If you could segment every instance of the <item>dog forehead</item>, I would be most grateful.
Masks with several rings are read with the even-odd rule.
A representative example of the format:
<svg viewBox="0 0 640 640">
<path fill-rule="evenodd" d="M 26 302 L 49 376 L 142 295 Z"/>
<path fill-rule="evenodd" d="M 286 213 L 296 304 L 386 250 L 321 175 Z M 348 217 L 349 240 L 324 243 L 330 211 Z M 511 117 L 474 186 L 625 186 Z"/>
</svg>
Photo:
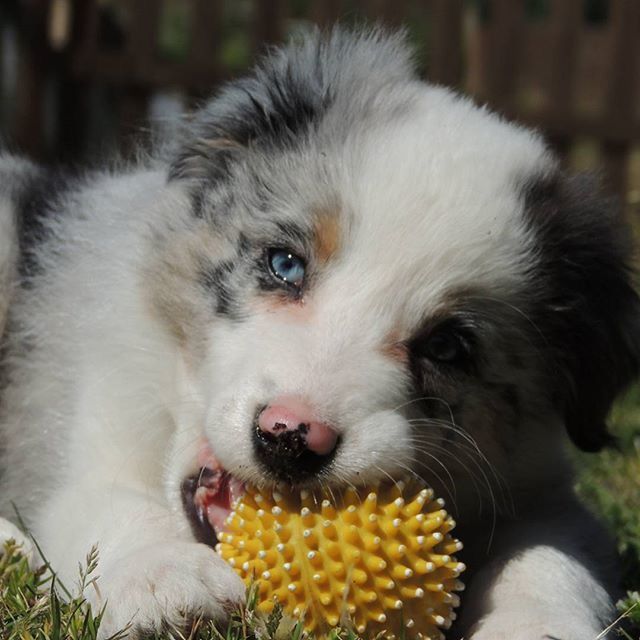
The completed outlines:
<svg viewBox="0 0 640 640">
<path fill-rule="evenodd" d="M 423 92 L 411 111 L 402 118 L 368 130 L 357 137 L 353 147 L 345 150 L 350 162 L 340 189 L 350 236 L 338 273 L 340 279 L 358 278 L 370 297 L 390 296 L 406 314 L 410 306 L 416 315 L 425 313 L 425 308 L 436 306 L 451 290 L 475 288 L 500 293 L 513 287 L 521 287 L 530 262 L 531 237 L 523 217 L 521 186 L 528 177 L 553 171 L 554 162 L 540 138 L 530 131 L 507 123 L 499 118 L 444 90 L 432 89 Z"/>
</svg>

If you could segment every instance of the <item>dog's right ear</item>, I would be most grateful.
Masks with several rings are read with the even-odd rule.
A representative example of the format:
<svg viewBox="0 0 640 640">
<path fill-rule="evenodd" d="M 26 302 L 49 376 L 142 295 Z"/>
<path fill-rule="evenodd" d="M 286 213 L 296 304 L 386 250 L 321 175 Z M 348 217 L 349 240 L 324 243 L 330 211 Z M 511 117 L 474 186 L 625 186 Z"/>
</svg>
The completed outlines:
<svg viewBox="0 0 640 640">
<path fill-rule="evenodd" d="M 611 439 L 607 431 L 606 419 L 614 399 L 637 376 L 640 369 L 640 301 L 633 282 L 631 234 L 611 200 L 599 196 L 597 182 L 585 176 L 568 179 L 559 173 L 529 183 L 526 193 L 527 218 L 536 242 L 536 273 L 529 290 L 530 299 L 535 301 L 531 317 L 544 339 L 543 349 L 549 353 L 550 388 L 564 419 L 568 433 L 576 445 L 587 451 L 597 451 Z"/>
</svg>

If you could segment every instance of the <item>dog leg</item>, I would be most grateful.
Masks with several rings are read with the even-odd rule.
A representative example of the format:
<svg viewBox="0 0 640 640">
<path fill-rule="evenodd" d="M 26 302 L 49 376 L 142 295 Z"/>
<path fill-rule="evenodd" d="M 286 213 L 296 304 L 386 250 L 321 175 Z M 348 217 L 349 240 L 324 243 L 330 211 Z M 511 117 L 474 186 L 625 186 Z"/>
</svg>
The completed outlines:
<svg viewBox="0 0 640 640">
<path fill-rule="evenodd" d="M 182 630 L 199 617 L 216 620 L 225 619 L 230 610 L 244 599 L 244 585 L 230 567 L 208 546 L 191 541 L 189 531 L 183 531 L 180 518 L 165 505 L 161 496 L 155 496 L 139 487 L 120 487 L 96 483 L 82 488 L 69 486 L 58 491 L 39 519 L 35 538 L 41 540 L 45 555 L 68 588 L 72 587 L 77 577 L 77 564 L 87 553 L 91 546 L 99 541 L 98 581 L 89 586 L 86 595 L 96 611 L 106 606 L 100 636 L 107 637 L 131 624 L 134 637 L 174 627 Z"/>
<path fill-rule="evenodd" d="M 595 639 L 615 617 L 611 601 L 603 586 L 578 558 L 556 547 L 546 544 L 534 544 L 489 566 L 476 575 L 469 590 L 464 596 L 463 623 L 465 618 L 473 625 L 463 636 L 469 640 L 540 640 L 547 639 L 576 640 Z"/>
</svg>

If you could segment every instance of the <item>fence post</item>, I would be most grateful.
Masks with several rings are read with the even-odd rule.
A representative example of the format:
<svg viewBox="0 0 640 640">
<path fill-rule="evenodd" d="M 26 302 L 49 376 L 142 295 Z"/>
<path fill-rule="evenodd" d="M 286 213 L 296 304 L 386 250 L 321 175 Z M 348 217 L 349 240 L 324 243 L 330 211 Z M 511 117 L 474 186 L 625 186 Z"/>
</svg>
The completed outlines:
<svg viewBox="0 0 640 640">
<path fill-rule="evenodd" d="M 638 59 L 640 52 L 638 35 L 640 31 L 640 3 L 636 0 L 612 0 L 611 4 L 612 54 L 609 66 L 610 70 L 610 83 L 608 89 L 606 103 L 606 114 L 610 128 L 620 128 L 632 131 L 635 117 L 635 101 L 639 83 L 640 65 Z M 624 197 L 625 203 L 628 174 L 628 160 L 630 148 L 630 141 L 622 140 L 605 139 L 601 147 L 607 173 L 608 186 L 614 191 Z"/>
<path fill-rule="evenodd" d="M 48 48 L 47 25 L 50 0 L 35 0 L 23 6 L 24 23 L 20 25 L 18 42 L 19 50 L 19 79 L 16 95 L 15 140 L 20 149 L 36 158 L 42 159 L 48 150 L 45 139 L 44 116 L 44 91 L 53 54 Z"/>
<path fill-rule="evenodd" d="M 524 18 L 524 5 L 521 1 L 507 0 L 494 0 L 491 5 L 491 9 L 484 46 L 487 48 L 483 73 L 485 97 L 496 107 L 508 113 L 512 113 L 514 107 L 513 100 L 521 57 L 521 47 Z"/>
<path fill-rule="evenodd" d="M 284 0 L 254 0 L 253 4 L 254 6 L 252 52 L 254 56 L 261 51 L 265 44 L 272 44 L 279 41 L 285 36 L 283 28 L 286 16 L 286 4 Z"/>
<path fill-rule="evenodd" d="M 463 34 L 464 0 L 432 0 L 432 21 L 431 40 L 429 55 L 429 79 L 435 82 L 449 86 L 458 86 L 462 85 L 463 67 Z"/>
<path fill-rule="evenodd" d="M 551 29 L 552 33 L 551 48 L 552 69 L 550 71 L 550 82 L 547 88 L 546 121 L 568 122 L 574 103 L 574 85 L 573 81 L 579 42 L 579 26 L 582 22 L 582 10 L 583 0 L 562 0 L 562 2 L 553 2 L 551 9 Z M 564 162 L 566 162 L 572 140 L 571 132 L 566 130 L 562 132 L 554 130 L 548 137 L 551 143 Z"/>
</svg>

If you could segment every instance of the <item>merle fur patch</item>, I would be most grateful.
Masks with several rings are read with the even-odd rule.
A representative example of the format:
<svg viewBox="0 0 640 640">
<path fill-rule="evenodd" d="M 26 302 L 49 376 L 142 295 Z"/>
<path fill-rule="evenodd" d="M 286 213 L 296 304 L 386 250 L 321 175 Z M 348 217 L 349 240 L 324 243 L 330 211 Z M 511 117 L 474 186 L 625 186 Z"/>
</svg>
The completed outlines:
<svg viewBox="0 0 640 640">
<path fill-rule="evenodd" d="M 318 41 L 316 55 L 319 61 L 312 69 L 312 75 L 303 75 L 297 72 L 292 60 L 288 59 L 281 65 L 267 63 L 257 68 L 253 75 L 230 83 L 216 100 L 196 118 L 192 140 L 181 150 L 171 167 L 170 179 L 189 177 L 198 174 L 206 176 L 207 181 L 214 184 L 228 176 L 231 165 L 242 149 L 250 146 L 266 149 L 282 149 L 295 146 L 303 139 L 305 134 L 322 115 L 331 101 L 331 86 L 322 75 L 322 68 L 319 63 L 322 46 Z"/>
<path fill-rule="evenodd" d="M 169 179 L 197 179 L 213 185 L 229 178 L 235 165 L 241 161 L 247 151 L 260 151 L 270 153 L 299 147 L 324 118 L 339 95 L 348 95 L 361 89 L 363 69 L 376 68 L 376 74 L 368 77 L 367 91 L 373 95 L 384 87 L 388 91 L 391 83 L 414 76 L 413 66 L 404 43 L 404 36 L 399 33 L 392 37 L 377 30 L 366 30 L 354 38 L 354 33 L 336 28 L 329 33 L 313 32 L 300 41 L 292 41 L 288 48 L 272 50 L 250 75 L 227 84 L 216 97 L 197 113 L 186 131 L 186 142 L 177 148 L 172 160 L 169 175 Z M 368 109 L 366 99 L 360 108 L 363 113 Z"/>
</svg>

